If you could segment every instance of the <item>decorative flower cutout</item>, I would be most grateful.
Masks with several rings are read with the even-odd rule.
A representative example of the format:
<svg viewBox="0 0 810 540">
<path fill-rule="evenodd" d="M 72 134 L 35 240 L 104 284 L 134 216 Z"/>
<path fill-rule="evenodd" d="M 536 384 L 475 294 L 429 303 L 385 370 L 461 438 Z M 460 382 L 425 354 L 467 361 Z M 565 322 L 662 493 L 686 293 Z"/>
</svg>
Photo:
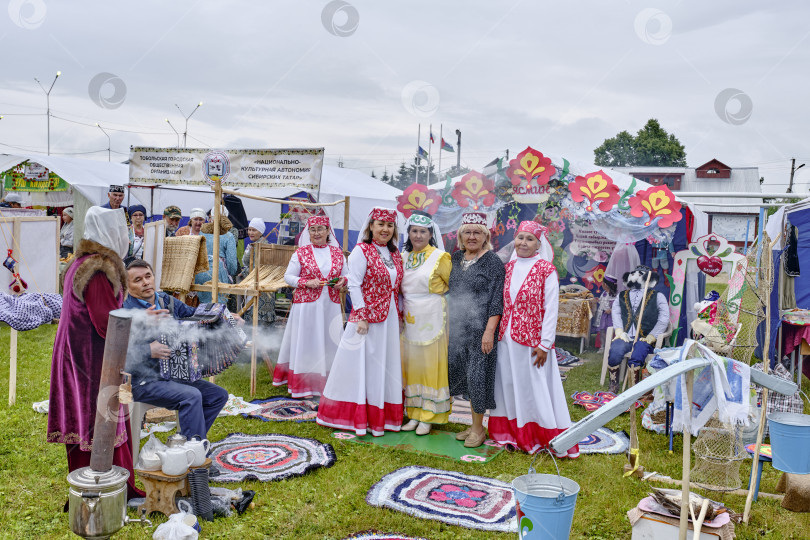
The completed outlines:
<svg viewBox="0 0 810 540">
<path fill-rule="evenodd" d="M 407 218 L 412 214 L 414 210 L 421 210 L 426 212 L 431 215 L 435 213 L 442 202 L 441 194 L 421 184 L 412 184 L 397 198 L 398 202 L 397 210 Z"/>
<path fill-rule="evenodd" d="M 666 185 L 652 187 L 641 191 L 629 199 L 630 212 L 633 217 L 642 217 L 646 214 L 648 218 L 644 225 L 648 226 L 657 218 L 659 218 L 658 226 L 662 228 L 666 228 L 681 220 L 682 216 L 680 211 L 681 205 Z"/>
<path fill-rule="evenodd" d="M 495 228 L 494 230 L 497 237 L 498 236 L 503 235 L 505 232 L 505 228 L 503 224 L 504 223 L 498 223 Z"/>
<path fill-rule="evenodd" d="M 598 206 L 599 210 L 606 212 L 616 205 L 620 199 L 619 192 L 619 188 L 607 174 L 601 170 L 582 176 L 577 176 L 574 182 L 570 183 L 568 187 L 572 198 L 576 202 L 582 202 L 587 199 L 587 203 L 586 210 L 592 213 L 594 204 Z"/>
<path fill-rule="evenodd" d="M 471 171 L 462 177 L 460 181 L 455 184 L 452 195 L 456 202 L 463 208 L 471 206 L 473 210 L 479 210 L 479 206 L 491 206 L 495 201 L 495 185 L 493 180 L 476 171 Z"/>
<path fill-rule="evenodd" d="M 465 455 L 460 457 L 461 460 L 467 462 L 482 462 L 486 461 L 486 458 L 482 456 L 472 455 Z"/>
<path fill-rule="evenodd" d="M 466 508 L 473 508 L 488 495 L 486 492 L 472 489 L 468 486 L 449 484 L 443 484 L 429 493 L 428 498 L 435 501 L 455 505 Z"/>
<path fill-rule="evenodd" d="M 555 167 L 551 163 L 550 158 L 545 157 L 542 153 L 529 147 L 527 148 L 510 161 L 506 174 L 514 186 L 525 184 L 526 187 L 530 187 L 533 183 L 539 187 L 548 183 L 551 177 L 556 171 Z"/>
<path fill-rule="evenodd" d="M 335 439 L 348 440 L 356 438 L 356 435 L 351 433 L 343 432 L 337 432 L 332 434 Z"/>
<path fill-rule="evenodd" d="M 515 219 L 511 218 L 507 220 L 507 222 L 506 226 L 507 230 L 512 230 L 516 229 L 517 225 L 517 223 Z"/>
</svg>

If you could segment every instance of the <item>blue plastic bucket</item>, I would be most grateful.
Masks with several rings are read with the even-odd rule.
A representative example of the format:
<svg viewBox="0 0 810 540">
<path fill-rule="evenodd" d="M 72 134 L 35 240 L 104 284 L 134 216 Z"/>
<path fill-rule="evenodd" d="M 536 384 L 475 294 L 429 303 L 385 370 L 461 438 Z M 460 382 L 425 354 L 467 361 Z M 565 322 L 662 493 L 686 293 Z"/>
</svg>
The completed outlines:
<svg viewBox="0 0 810 540">
<path fill-rule="evenodd" d="M 569 538 L 572 525 L 576 501 L 580 486 L 572 480 L 559 475 L 547 474 L 535 474 L 532 466 L 527 474 L 513 479 L 512 485 L 516 501 L 516 511 L 518 523 L 518 537 L 525 540 L 564 540 Z"/>
<path fill-rule="evenodd" d="M 782 412 L 768 414 L 767 418 L 769 423 L 770 439 L 772 450 L 772 464 L 775 469 L 792 474 L 810 474 L 810 415 Z"/>
</svg>

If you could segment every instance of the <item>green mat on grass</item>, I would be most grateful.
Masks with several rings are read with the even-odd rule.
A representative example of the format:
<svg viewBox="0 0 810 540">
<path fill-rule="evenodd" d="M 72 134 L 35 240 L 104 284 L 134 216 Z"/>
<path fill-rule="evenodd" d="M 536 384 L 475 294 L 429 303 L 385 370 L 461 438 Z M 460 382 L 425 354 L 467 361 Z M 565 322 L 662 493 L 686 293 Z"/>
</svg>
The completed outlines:
<svg viewBox="0 0 810 540">
<path fill-rule="evenodd" d="M 348 442 L 392 448 L 413 453 L 424 453 L 433 456 L 448 458 L 458 461 L 473 462 L 489 462 L 503 450 L 502 446 L 492 440 L 488 440 L 481 446 L 477 448 L 464 448 L 463 442 L 455 439 L 456 433 L 435 429 L 427 435 L 421 436 L 416 435 L 414 431 L 400 432 L 386 432 L 382 437 L 375 437 L 371 435 L 359 436 L 351 432 L 337 431 L 332 434 L 333 438 Z"/>
</svg>

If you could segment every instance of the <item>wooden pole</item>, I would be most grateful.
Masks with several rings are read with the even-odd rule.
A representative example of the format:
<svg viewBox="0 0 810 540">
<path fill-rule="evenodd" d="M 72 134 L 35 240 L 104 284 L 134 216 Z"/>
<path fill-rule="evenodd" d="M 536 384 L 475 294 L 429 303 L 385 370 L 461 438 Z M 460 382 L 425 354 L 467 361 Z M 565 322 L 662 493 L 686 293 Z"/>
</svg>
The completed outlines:
<svg viewBox="0 0 810 540">
<path fill-rule="evenodd" d="M 684 423 L 683 424 L 683 457 L 682 464 L 683 468 L 682 479 L 682 497 L 680 513 L 679 534 L 679 540 L 686 540 L 687 536 L 688 526 L 690 486 L 691 460 L 691 406 L 693 391 L 694 371 L 691 370 L 684 374 L 686 378 L 686 386 L 688 407 L 683 412 Z"/>
<path fill-rule="evenodd" d="M 227 188 L 222 188 L 220 193 L 227 194 L 231 194 L 241 198 L 245 198 L 267 202 L 281 204 L 290 204 L 292 201 L 285 199 L 279 199 L 250 194 Z M 299 201 L 295 201 L 295 206 L 314 207 L 320 207 L 335 206 L 344 202 L 342 198 L 341 200 L 325 203 L 315 202 L 315 203 Z"/>
<path fill-rule="evenodd" d="M 756 468 L 759 463 L 760 450 L 764 434 L 764 429 L 766 421 L 768 396 L 768 389 L 763 386 L 762 397 L 762 405 L 754 455 L 753 456 L 752 467 Z M 767 374 L 769 370 L 770 331 L 771 305 L 769 294 L 766 300 L 765 318 L 765 339 L 762 347 L 763 373 Z M 765 245 L 760 263 L 761 267 L 765 266 L 766 270 L 764 276 L 760 279 L 767 280 L 767 284 L 771 282 L 772 274 L 772 245 Z M 750 518 L 751 509 L 753 500 L 754 491 L 756 484 L 756 475 L 752 474 L 750 479 L 748 492 L 743 517 L 743 522 L 747 524 Z M 800 371 L 799 376 L 799 383 L 802 376 Z"/>
<path fill-rule="evenodd" d="M 17 344 L 18 332 L 14 328 L 10 328 L 10 360 L 9 383 L 9 396 L 8 403 L 10 407 L 16 404 L 16 389 L 17 367 L 17 356 L 18 348 Z"/>
<path fill-rule="evenodd" d="M 258 317 L 259 297 L 261 293 L 259 290 L 259 269 L 258 267 L 260 259 L 257 255 L 258 244 L 251 249 L 250 260 L 255 275 L 254 286 L 255 295 L 253 301 L 252 324 L 253 324 L 252 335 L 251 365 L 250 368 L 250 394 L 252 398 L 255 395 L 256 389 L 257 353 L 257 339 Z"/>
<path fill-rule="evenodd" d="M 220 259 L 219 255 L 220 239 L 220 209 L 222 194 L 221 179 L 216 179 L 214 187 L 214 205 L 212 213 L 213 223 L 212 273 L 211 298 L 211 302 L 218 303 L 219 275 L 219 263 Z M 208 380 L 213 384 L 215 381 L 215 376 L 210 376 Z"/>
</svg>

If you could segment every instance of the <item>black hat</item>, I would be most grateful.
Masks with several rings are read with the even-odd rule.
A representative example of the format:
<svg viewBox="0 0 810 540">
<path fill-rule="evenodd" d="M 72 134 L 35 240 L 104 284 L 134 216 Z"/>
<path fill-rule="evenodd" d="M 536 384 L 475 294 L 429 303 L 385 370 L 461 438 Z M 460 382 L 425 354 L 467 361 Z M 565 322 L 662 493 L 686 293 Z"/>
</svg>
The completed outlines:
<svg viewBox="0 0 810 540">
<path fill-rule="evenodd" d="M 124 193 L 124 186 L 120 185 L 110 185 L 109 188 L 108 192 L 111 193 Z"/>
</svg>

